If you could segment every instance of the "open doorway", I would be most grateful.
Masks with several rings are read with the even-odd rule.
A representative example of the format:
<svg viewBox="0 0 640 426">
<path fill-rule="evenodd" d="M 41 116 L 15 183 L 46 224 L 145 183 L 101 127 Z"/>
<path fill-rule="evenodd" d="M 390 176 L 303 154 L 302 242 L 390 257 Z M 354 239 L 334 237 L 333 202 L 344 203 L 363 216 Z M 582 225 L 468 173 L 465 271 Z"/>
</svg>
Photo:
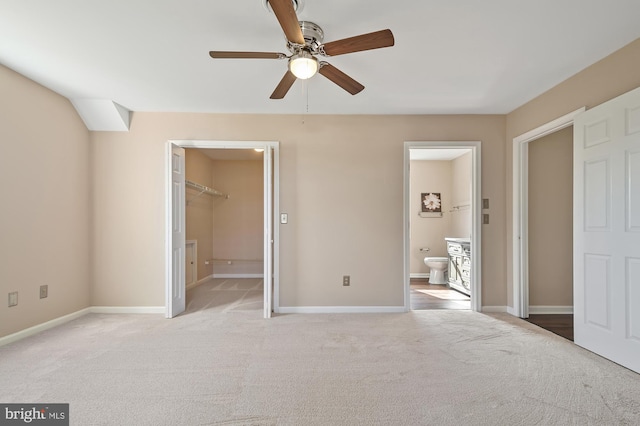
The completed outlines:
<svg viewBox="0 0 640 426">
<path fill-rule="evenodd" d="M 240 291 L 248 303 L 240 303 L 245 308 L 259 304 L 258 292 L 262 295 L 261 306 L 265 318 L 269 318 L 278 307 L 278 230 L 273 220 L 278 213 L 279 182 L 278 169 L 278 142 L 245 142 L 189 141 L 168 141 L 167 148 L 166 258 L 167 266 L 166 279 L 167 317 L 174 317 L 185 310 L 187 303 L 185 260 L 185 239 L 198 240 L 198 279 L 190 299 L 201 291 L 199 284 L 211 286 L 206 296 L 217 290 L 231 290 L 219 297 L 237 297 Z M 214 308 L 220 300 L 209 300 L 202 303 Z M 224 184 L 226 192 L 216 188 L 216 181 Z M 232 192 L 237 193 L 234 200 Z"/>
<path fill-rule="evenodd" d="M 185 148 L 186 204 L 185 214 L 186 226 L 186 239 L 196 242 L 200 249 L 195 260 L 197 278 L 192 286 L 187 284 L 186 301 L 186 312 L 191 313 L 201 310 L 226 312 L 235 311 L 254 311 L 258 313 L 263 310 L 264 262 L 263 254 L 264 238 L 263 226 L 264 220 L 264 170 L 263 151 L 250 149 L 219 149 Z M 189 276 L 189 264 L 187 255 L 187 279 Z"/>
<path fill-rule="evenodd" d="M 529 308 L 529 321 L 573 341 L 573 125 L 563 129 L 529 143 L 528 158 L 528 216 L 529 246 L 528 250 Z"/>
<path fill-rule="evenodd" d="M 573 200 L 573 123 L 576 116 L 586 109 L 581 108 L 515 138 L 513 144 L 513 307 L 510 313 L 573 341 Z"/>
<path fill-rule="evenodd" d="M 480 254 L 480 142 L 405 142 L 405 310 L 441 309 L 465 309 L 481 311 Z"/>
<path fill-rule="evenodd" d="M 545 267 L 545 248 L 554 244 L 547 239 L 540 241 L 531 235 L 537 229 L 547 233 L 554 226 L 567 227 L 558 218 L 558 207 L 549 198 L 549 207 L 545 211 L 544 206 L 537 205 L 530 208 L 530 203 L 545 199 L 545 186 L 549 186 L 547 177 L 560 176 L 567 171 L 562 168 L 572 167 L 573 158 L 563 160 L 563 164 L 550 164 L 560 159 L 556 152 L 549 152 L 562 147 L 549 146 L 566 141 L 568 135 L 572 135 L 573 119 L 586 109 L 581 108 L 517 137 L 513 141 L 513 309 L 508 312 L 522 318 L 529 318 L 530 314 L 539 315 L 572 315 L 573 301 L 561 295 L 554 300 L 554 293 L 558 296 L 558 291 L 566 285 L 556 280 L 567 281 L 570 274 L 568 268 L 566 273 L 559 275 L 555 267 Z M 550 259 L 554 262 L 559 262 L 567 268 L 572 267 L 572 251 L 566 249 Z M 540 141 L 534 149 L 540 152 L 534 154 L 534 164 L 530 164 L 529 151 L 534 141 Z M 530 167 L 534 167 L 534 194 L 530 195 Z M 530 286 L 532 278 L 538 283 L 532 293 Z M 555 194 L 555 200 L 562 200 L 562 194 Z M 572 207 L 565 203 L 565 210 L 571 212 Z M 531 266 L 535 268 L 532 275 Z M 530 223 L 534 226 L 530 230 Z M 565 318 L 562 323 L 567 323 Z M 533 214 L 535 218 L 529 217 Z"/>
</svg>

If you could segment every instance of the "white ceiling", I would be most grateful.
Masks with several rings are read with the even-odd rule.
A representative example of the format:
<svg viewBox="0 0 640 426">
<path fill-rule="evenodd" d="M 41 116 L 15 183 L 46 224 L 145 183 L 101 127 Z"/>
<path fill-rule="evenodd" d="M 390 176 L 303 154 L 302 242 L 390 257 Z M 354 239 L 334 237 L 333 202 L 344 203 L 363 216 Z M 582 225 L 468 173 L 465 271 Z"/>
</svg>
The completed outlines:
<svg viewBox="0 0 640 426">
<path fill-rule="evenodd" d="M 386 114 L 507 113 L 640 36 L 640 0 L 406 0 L 402 2 L 375 0 L 306 0 L 298 19 L 314 21 L 324 29 L 326 42 L 388 28 L 395 36 L 395 47 L 328 58 L 329 62 L 367 87 L 354 97 L 318 74 L 307 82 L 297 81 L 283 101 L 268 98 L 286 71 L 286 60 L 212 60 L 207 53 L 211 50 L 286 52 L 284 37 L 275 16 L 265 10 L 261 0 L 226 1 L 204 0 L 0 0 L 0 63 L 69 98 L 110 100 L 132 111 L 170 111 L 236 113 Z"/>
</svg>

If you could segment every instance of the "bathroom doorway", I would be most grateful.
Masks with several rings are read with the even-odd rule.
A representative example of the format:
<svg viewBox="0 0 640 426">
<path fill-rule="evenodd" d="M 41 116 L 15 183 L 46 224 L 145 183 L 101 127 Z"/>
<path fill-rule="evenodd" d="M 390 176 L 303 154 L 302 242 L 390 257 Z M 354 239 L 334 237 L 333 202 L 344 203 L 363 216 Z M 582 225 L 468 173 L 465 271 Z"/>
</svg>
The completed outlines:
<svg viewBox="0 0 640 426">
<path fill-rule="evenodd" d="M 468 309 L 479 311 L 481 307 L 480 258 L 480 142 L 405 142 L 405 189 L 404 193 L 405 215 L 405 310 L 440 309 Z"/>
</svg>

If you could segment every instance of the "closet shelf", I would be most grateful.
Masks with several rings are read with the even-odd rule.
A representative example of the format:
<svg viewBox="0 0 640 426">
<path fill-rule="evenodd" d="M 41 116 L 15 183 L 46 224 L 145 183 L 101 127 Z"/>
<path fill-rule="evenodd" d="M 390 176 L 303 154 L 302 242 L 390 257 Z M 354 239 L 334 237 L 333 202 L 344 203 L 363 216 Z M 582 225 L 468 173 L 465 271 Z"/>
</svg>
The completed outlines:
<svg viewBox="0 0 640 426">
<path fill-rule="evenodd" d="M 197 183 L 189 180 L 185 180 L 186 187 L 187 186 L 195 189 L 200 192 L 194 197 L 187 201 L 187 205 L 188 204 L 195 199 L 199 197 L 203 194 L 207 194 L 216 197 L 223 197 L 228 200 L 229 195 L 221 192 L 214 189 Z"/>
</svg>

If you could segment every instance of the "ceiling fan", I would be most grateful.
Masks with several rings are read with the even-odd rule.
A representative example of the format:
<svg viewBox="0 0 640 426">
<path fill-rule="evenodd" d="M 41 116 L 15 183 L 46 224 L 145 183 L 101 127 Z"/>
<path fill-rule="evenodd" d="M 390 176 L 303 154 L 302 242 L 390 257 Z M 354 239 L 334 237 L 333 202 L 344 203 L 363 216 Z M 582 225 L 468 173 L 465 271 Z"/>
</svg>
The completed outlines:
<svg viewBox="0 0 640 426">
<path fill-rule="evenodd" d="M 327 57 L 393 46 L 395 41 L 392 32 L 388 29 L 330 42 L 323 44 L 324 34 L 321 28 L 317 24 L 307 21 L 298 21 L 292 0 L 267 0 L 285 34 L 287 41 L 287 47 L 291 54 L 287 55 L 283 53 L 269 52 L 209 51 L 210 56 L 215 59 L 227 58 L 236 59 L 288 59 L 288 70 L 270 97 L 272 99 L 283 99 L 297 78 L 307 79 L 319 73 L 351 94 L 355 95 L 364 89 L 364 86 L 327 62 L 318 60 L 317 56 Z"/>
</svg>

